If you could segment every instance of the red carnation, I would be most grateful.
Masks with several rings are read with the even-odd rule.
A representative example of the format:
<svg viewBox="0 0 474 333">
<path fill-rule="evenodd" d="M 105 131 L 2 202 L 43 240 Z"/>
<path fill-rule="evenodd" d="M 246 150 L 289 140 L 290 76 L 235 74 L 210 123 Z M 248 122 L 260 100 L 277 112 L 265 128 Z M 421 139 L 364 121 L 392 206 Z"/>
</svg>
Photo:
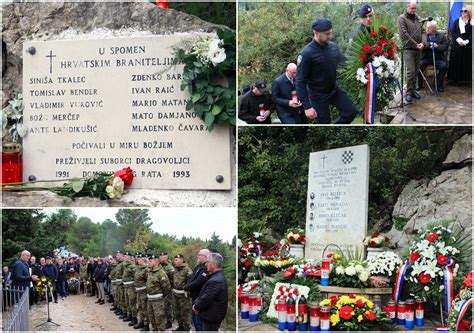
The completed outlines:
<svg viewBox="0 0 474 333">
<path fill-rule="evenodd" d="M 377 231 L 375 232 L 373 232 L 372 235 L 373 238 L 377 237 L 381 234 Z"/>
<path fill-rule="evenodd" d="M 370 241 L 368 245 L 370 247 L 377 247 L 377 245 L 375 241 Z"/>
<path fill-rule="evenodd" d="M 388 43 L 385 39 L 381 39 L 378 43 L 379 45 L 383 47 L 384 46 L 388 44 Z"/>
<path fill-rule="evenodd" d="M 469 329 L 471 325 L 471 321 L 467 319 L 463 320 L 459 323 L 458 328 L 459 331 L 469 331 Z"/>
<path fill-rule="evenodd" d="M 305 238 L 305 237 L 301 235 L 300 237 L 299 235 L 298 241 L 302 243 L 304 242 Z"/>
<path fill-rule="evenodd" d="M 362 52 L 367 53 L 369 53 L 371 51 L 371 47 L 367 44 L 365 44 L 362 49 Z"/>
<path fill-rule="evenodd" d="M 338 297 L 336 296 L 331 296 L 330 299 L 332 304 L 335 305 L 337 303 Z"/>
<path fill-rule="evenodd" d="M 364 302 L 361 300 L 357 300 L 359 301 L 355 301 L 357 302 L 355 303 L 358 308 L 362 308 L 364 306 Z"/>
<path fill-rule="evenodd" d="M 370 34 L 372 37 L 376 37 L 377 35 L 378 34 L 374 31 L 370 32 Z"/>
<path fill-rule="evenodd" d="M 429 242 L 433 242 L 437 240 L 438 239 L 438 235 L 434 233 L 430 233 L 427 238 L 427 239 Z"/>
<path fill-rule="evenodd" d="M 365 55 L 361 55 L 359 58 L 361 61 L 366 62 L 367 61 L 367 57 Z"/>
<path fill-rule="evenodd" d="M 273 248 L 277 249 L 279 246 L 279 244 L 278 243 L 274 243 L 274 244 Z"/>
<path fill-rule="evenodd" d="M 252 265 L 252 263 L 250 259 L 246 259 L 244 263 L 245 266 L 248 267 Z"/>
<path fill-rule="evenodd" d="M 387 52 L 387 56 L 390 60 L 393 56 L 394 54 L 394 51 L 391 49 L 390 48 Z"/>
<path fill-rule="evenodd" d="M 411 263 L 414 263 L 415 262 L 421 257 L 419 253 L 417 252 L 413 252 L 410 256 L 408 261 Z"/>
<path fill-rule="evenodd" d="M 121 170 L 115 172 L 114 175 L 121 178 L 125 185 L 131 185 L 133 181 L 133 172 L 131 168 L 129 167 L 128 167 Z"/>
<path fill-rule="evenodd" d="M 345 306 L 343 306 L 339 311 L 339 317 L 344 318 L 342 319 L 348 320 L 352 318 L 353 314 L 353 308 L 347 305 Z"/>
<path fill-rule="evenodd" d="M 354 299 L 357 297 L 353 294 L 351 294 L 350 293 L 349 298 Z"/>
<path fill-rule="evenodd" d="M 473 271 L 469 272 L 465 279 L 463 281 L 463 285 L 464 283 L 467 287 L 472 288 L 473 284 L 473 272 L 471 272 Z"/>
<path fill-rule="evenodd" d="M 368 320 L 373 321 L 376 319 L 375 313 L 372 311 L 366 311 L 364 314 L 364 315 Z"/>
<path fill-rule="evenodd" d="M 381 47 L 377 46 L 375 48 L 375 53 L 378 55 L 382 55 L 383 53 L 383 51 Z"/>
<path fill-rule="evenodd" d="M 439 255 L 437 257 L 437 262 L 438 264 L 443 266 L 444 265 L 448 262 L 449 258 L 447 256 Z"/>
<path fill-rule="evenodd" d="M 429 274 L 422 273 L 419 275 L 419 279 L 422 284 L 426 284 L 430 282 L 431 278 Z"/>
<path fill-rule="evenodd" d="M 268 243 L 266 242 L 261 242 L 261 246 L 263 247 L 267 247 L 268 245 Z"/>
<path fill-rule="evenodd" d="M 241 256 L 246 256 L 247 254 L 247 252 L 245 251 L 241 251 Z"/>
</svg>

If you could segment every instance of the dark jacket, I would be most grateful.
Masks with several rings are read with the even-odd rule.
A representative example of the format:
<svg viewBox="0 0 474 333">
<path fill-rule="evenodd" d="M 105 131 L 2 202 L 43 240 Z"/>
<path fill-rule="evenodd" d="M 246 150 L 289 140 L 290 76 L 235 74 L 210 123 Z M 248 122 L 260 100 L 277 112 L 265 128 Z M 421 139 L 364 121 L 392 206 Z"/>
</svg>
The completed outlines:
<svg viewBox="0 0 474 333">
<path fill-rule="evenodd" d="M 104 264 L 100 264 L 102 265 L 98 265 L 94 272 L 94 273 L 93 277 L 96 282 L 104 282 L 105 275 L 107 266 Z"/>
<path fill-rule="evenodd" d="M 27 263 L 26 263 L 20 259 L 18 259 L 15 263 L 13 268 L 12 275 L 12 288 L 24 289 L 30 287 L 30 282 L 32 282 L 31 276 L 29 271 L 29 267 Z"/>
<path fill-rule="evenodd" d="M 228 293 L 227 283 L 225 277 L 224 272 L 221 270 L 210 275 L 207 281 L 204 285 L 194 305 L 196 310 L 198 311 L 198 316 L 203 320 L 210 322 L 220 323 L 225 317 L 227 311 Z"/>
<path fill-rule="evenodd" d="M 435 36 L 435 43 L 438 44 L 438 48 L 435 49 L 435 56 L 436 60 L 441 60 L 445 61 L 446 59 L 445 54 L 447 49 L 448 43 L 447 37 L 443 34 L 438 32 L 436 32 L 434 38 Z M 426 33 L 422 36 L 424 47 L 422 53 L 422 60 L 428 59 L 432 60 L 432 50 L 430 47 L 429 41 Z"/>
<path fill-rule="evenodd" d="M 34 265 L 29 265 L 32 271 L 32 275 L 37 275 L 39 278 L 41 275 L 41 268 L 40 264 L 35 263 Z"/>
<path fill-rule="evenodd" d="M 294 82 L 290 81 L 285 73 L 284 73 L 274 80 L 272 87 L 272 100 L 275 106 L 275 108 L 278 114 L 290 114 L 299 113 L 300 108 L 294 108 L 289 106 L 289 102 L 292 98 L 292 92 L 297 90 Z"/>
<path fill-rule="evenodd" d="M 191 296 L 192 300 L 194 300 L 198 297 L 201 290 L 205 283 L 206 283 L 208 274 L 207 268 L 205 263 L 199 263 L 194 269 L 192 274 L 184 288 L 185 291 L 189 291 Z"/>
<path fill-rule="evenodd" d="M 63 265 L 57 265 L 58 275 L 58 281 L 66 281 L 67 279 L 67 266 L 65 262 Z"/>
<path fill-rule="evenodd" d="M 47 265 L 43 266 L 42 273 L 45 276 L 49 279 L 53 281 L 57 281 L 58 279 L 58 271 L 56 265 L 52 264 L 51 265 Z"/>
<path fill-rule="evenodd" d="M 422 24 L 419 17 L 416 14 L 412 16 L 407 14 L 405 10 L 404 14 L 400 15 L 398 19 L 398 28 L 400 37 L 402 41 L 402 45 L 406 44 L 405 49 L 417 50 L 417 44 L 422 43 L 422 33 L 423 31 Z M 409 37 L 414 34 L 412 38 Z"/>
<path fill-rule="evenodd" d="M 259 105 L 263 104 L 265 110 L 269 110 L 272 112 L 274 109 L 272 102 L 270 93 L 266 92 L 259 96 L 255 95 L 251 90 L 242 97 L 240 105 L 238 117 L 249 124 L 271 124 L 270 116 L 269 115 L 264 122 L 260 122 L 255 118 L 260 115 L 259 110 L 260 110 Z"/>
</svg>

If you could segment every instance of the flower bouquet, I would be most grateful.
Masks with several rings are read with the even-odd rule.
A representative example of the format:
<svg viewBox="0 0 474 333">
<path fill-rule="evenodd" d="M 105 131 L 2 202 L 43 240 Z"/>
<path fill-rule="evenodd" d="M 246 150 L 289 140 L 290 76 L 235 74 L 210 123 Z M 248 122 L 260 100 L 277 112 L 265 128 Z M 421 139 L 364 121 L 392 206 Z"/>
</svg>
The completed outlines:
<svg viewBox="0 0 474 333">
<path fill-rule="evenodd" d="M 119 199 L 125 191 L 125 186 L 131 186 L 134 176 L 131 168 L 127 167 L 112 174 L 101 172 L 94 176 L 85 178 L 74 178 L 69 180 L 61 186 L 54 186 L 50 187 L 46 186 L 32 186 L 27 184 L 38 183 L 45 183 L 58 182 L 63 180 L 40 180 L 18 183 L 4 184 L 2 191 L 20 191 L 43 190 L 47 190 L 55 193 L 59 195 L 68 197 L 74 200 L 77 197 L 97 197 L 102 200 L 113 199 Z"/>
<path fill-rule="evenodd" d="M 45 276 L 42 277 L 38 279 L 35 287 L 37 294 L 39 294 L 43 300 L 46 296 L 46 289 L 48 289 L 48 300 L 52 300 L 52 290 L 53 285 L 52 281 Z"/>
<path fill-rule="evenodd" d="M 254 264 L 266 275 L 272 275 L 282 270 L 291 266 L 297 262 L 297 259 L 290 257 L 283 256 L 277 255 L 272 255 L 270 256 L 261 256 L 256 259 Z"/>
<path fill-rule="evenodd" d="M 396 54 L 398 47 L 394 39 L 394 27 L 392 27 L 389 20 L 380 20 L 375 18 L 372 32 L 365 31 L 359 34 L 357 39 L 354 40 L 348 51 L 348 60 L 343 68 L 342 75 L 342 79 L 348 87 L 353 99 L 358 106 L 365 109 L 365 122 L 374 124 L 374 111 L 383 110 L 393 98 L 398 85 L 398 79 L 400 76 L 400 65 Z M 356 83 L 354 86 L 354 79 Z"/>
<path fill-rule="evenodd" d="M 230 30 L 218 30 L 215 35 L 202 38 L 192 43 L 188 43 L 181 47 L 175 49 L 175 56 L 178 63 L 184 64 L 183 75 L 183 80 L 181 86 L 181 90 L 188 89 L 191 96 L 186 106 L 186 110 L 194 109 L 195 114 L 200 117 L 206 124 L 210 133 L 216 124 L 223 123 L 228 123 L 235 126 L 235 106 L 236 102 L 235 91 L 235 65 L 236 61 L 235 38 L 235 32 Z M 217 83 L 213 83 L 211 79 L 229 79 L 229 86 L 227 87 Z"/>
<path fill-rule="evenodd" d="M 444 300 L 445 311 L 447 311 L 454 296 L 454 287 L 458 271 L 465 261 L 465 256 L 469 248 L 469 243 L 470 235 L 464 235 L 460 232 L 454 233 L 445 222 L 443 225 L 429 226 L 424 230 L 419 231 L 418 238 L 409 249 L 410 251 L 406 272 L 404 278 L 408 283 L 411 292 L 416 296 L 425 297 L 433 303 L 437 305 L 439 300 Z"/>
<path fill-rule="evenodd" d="M 325 299 L 320 302 L 320 306 L 331 306 L 330 315 L 330 319 L 331 327 L 335 330 L 370 330 L 382 323 L 389 322 L 389 319 L 384 311 L 375 310 L 373 302 L 362 296 L 349 295 L 351 296 L 342 295 L 338 297 L 334 296 L 329 299 Z"/>
<path fill-rule="evenodd" d="M 320 265 L 315 263 L 310 259 L 308 259 L 299 264 L 290 267 L 284 271 L 282 277 L 285 279 L 290 279 L 294 277 L 298 278 L 307 277 L 321 277 Z"/>
<path fill-rule="evenodd" d="M 448 318 L 449 327 L 451 331 L 472 331 L 472 309 L 474 302 L 474 295 L 472 287 L 473 287 L 474 271 L 470 271 L 464 280 L 460 290 L 458 294 L 452 303 L 452 307 Z"/>
<path fill-rule="evenodd" d="M 377 231 L 376 231 L 371 234 L 371 235 L 366 237 L 364 240 L 364 245 L 369 247 L 372 248 L 380 248 L 384 246 L 389 245 L 388 244 L 390 240 L 389 238 L 381 234 Z"/>
<path fill-rule="evenodd" d="M 397 268 L 402 264 L 402 261 L 397 254 L 391 251 L 385 251 L 367 260 L 368 264 L 368 269 L 370 277 L 371 286 L 378 288 L 385 287 L 389 287 L 392 281 L 394 281 Z"/>
<path fill-rule="evenodd" d="M 294 228 L 296 229 L 289 229 L 286 236 L 286 242 L 290 244 L 304 244 L 305 240 L 305 233 L 303 229 L 299 228 Z"/>
<path fill-rule="evenodd" d="M 330 277 L 330 285 L 340 286 L 341 287 L 364 288 L 369 287 L 369 278 L 370 276 L 368 268 L 367 261 L 360 259 L 360 256 L 350 254 L 346 257 L 337 253 L 332 257 L 335 261 L 331 268 Z"/>
</svg>

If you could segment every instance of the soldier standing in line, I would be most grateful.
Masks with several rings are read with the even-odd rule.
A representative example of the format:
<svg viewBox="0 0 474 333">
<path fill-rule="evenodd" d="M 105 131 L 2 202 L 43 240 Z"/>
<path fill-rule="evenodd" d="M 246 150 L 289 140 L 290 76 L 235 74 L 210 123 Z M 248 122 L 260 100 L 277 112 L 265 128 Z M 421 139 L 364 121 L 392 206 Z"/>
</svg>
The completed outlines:
<svg viewBox="0 0 474 333">
<path fill-rule="evenodd" d="M 111 283 L 111 297 L 113 301 L 113 307 L 109 309 L 112 311 L 116 311 L 118 309 L 117 302 L 118 301 L 117 294 L 117 284 L 116 277 L 118 269 L 118 264 L 116 260 L 112 259 L 111 262 L 111 271 L 109 276 Z"/>
<path fill-rule="evenodd" d="M 168 258 L 168 253 L 164 252 L 160 253 L 160 263 L 162 267 L 166 273 L 170 282 L 174 281 L 173 280 L 173 275 L 175 271 L 171 263 Z M 166 316 L 167 321 L 165 329 L 168 329 L 172 327 L 173 318 L 172 299 L 172 294 L 170 294 L 165 298 L 165 302 Z"/>
<path fill-rule="evenodd" d="M 130 254 L 130 259 L 129 264 L 124 271 L 123 280 L 123 284 L 124 284 L 127 302 L 128 313 L 128 317 L 122 320 L 126 322 L 130 322 L 127 326 L 133 326 L 138 323 L 137 318 L 137 304 L 136 293 L 134 285 L 134 279 L 136 267 L 135 260 L 135 255 Z"/>
<path fill-rule="evenodd" d="M 137 296 L 138 311 L 139 321 L 133 328 L 138 329 L 142 328 L 142 331 L 149 331 L 149 324 L 147 314 L 147 296 L 146 286 L 148 271 L 149 270 L 147 264 L 148 260 L 146 255 L 139 254 L 137 257 L 137 261 L 138 265 L 135 271 L 134 280 L 134 285 Z"/>
<path fill-rule="evenodd" d="M 122 281 L 123 281 L 124 256 L 124 252 L 118 250 L 117 254 L 117 258 L 118 262 L 115 275 L 115 282 L 117 293 L 116 301 L 117 307 L 118 309 L 113 312 L 120 317 L 119 318 L 119 319 L 123 319 L 126 314 L 123 299 L 123 285 Z"/>
<path fill-rule="evenodd" d="M 153 330 L 158 331 L 162 331 L 166 329 L 166 321 L 165 298 L 171 294 L 171 285 L 166 273 L 160 264 L 157 256 L 151 255 L 149 263 L 149 267 L 150 269 L 148 273 L 146 288 L 147 292 L 147 306 L 148 318 Z"/>
<path fill-rule="evenodd" d="M 174 259 L 175 270 L 173 284 L 173 302 L 174 316 L 178 323 L 178 327 L 173 331 L 190 331 L 191 327 L 191 304 L 190 299 L 185 292 L 184 287 L 192 274 L 192 270 L 190 269 L 188 265 L 185 261 L 183 255 L 177 254 Z"/>
<path fill-rule="evenodd" d="M 131 310 L 129 307 L 128 294 L 127 289 L 127 285 L 130 285 L 130 281 L 134 282 L 133 281 L 133 275 L 132 277 L 125 275 L 130 273 L 127 273 L 128 268 L 131 264 L 131 254 L 127 252 L 126 252 L 124 256 L 123 268 L 122 279 L 122 284 L 123 306 L 122 311 L 123 309 L 123 314 L 118 318 L 127 321 L 131 320 Z"/>
</svg>

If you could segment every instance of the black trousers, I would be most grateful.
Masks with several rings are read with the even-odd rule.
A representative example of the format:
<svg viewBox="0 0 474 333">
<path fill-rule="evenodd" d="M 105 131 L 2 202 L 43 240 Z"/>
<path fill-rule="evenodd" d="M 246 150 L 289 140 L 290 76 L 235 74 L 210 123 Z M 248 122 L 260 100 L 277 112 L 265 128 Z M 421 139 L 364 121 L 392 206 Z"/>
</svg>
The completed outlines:
<svg viewBox="0 0 474 333">
<path fill-rule="evenodd" d="M 330 108 L 330 104 L 335 107 L 339 110 L 339 118 L 334 122 L 337 124 L 349 124 L 353 121 L 357 114 L 357 110 L 352 101 L 350 97 L 340 87 L 336 87 L 334 91 L 325 95 L 323 94 L 315 94 L 311 99 L 312 106 L 316 110 L 317 116 L 316 121 L 317 119 L 318 124 L 331 124 Z"/>
<path fill-rule="evenodd" d="M 447 72 L 447 65 L 445 61 L 443 60 L 437 59 L 439 60 L 436 60 L 437 80 L 437 86 L 439 87 L 443 87 L 443 84 L 445 76 Z M 420 65 L 420 69 L 423 74 L 425 70 L 428 65 L 433 65 L 433 60 L 432 58 L 430 59 L 425 59 L 421 60 Z M 422 86 L 423 80 L 422 76 L 419 72 L 418 75 L 418 82 L 420 86 Z"/>
<path fill-rule="evenodd" d="M 201 318 L 202 331 L 218 331 L 218 330 L 220 326 L 221 322 L 212 322 L 206 321 L 202 319 Z"/>
</svg>

